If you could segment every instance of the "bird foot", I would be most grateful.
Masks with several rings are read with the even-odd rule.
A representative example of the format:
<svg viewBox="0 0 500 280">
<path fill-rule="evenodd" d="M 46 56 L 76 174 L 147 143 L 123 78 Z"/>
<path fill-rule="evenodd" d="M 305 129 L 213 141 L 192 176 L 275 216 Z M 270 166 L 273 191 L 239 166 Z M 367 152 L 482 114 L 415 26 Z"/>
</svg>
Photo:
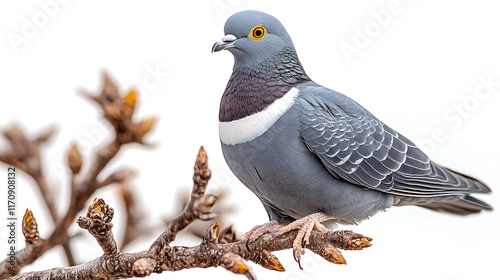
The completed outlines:
<svg viewBox="0 0 500 280">
<path fill-rule="evenodd" d="M 309 245 L 309 238 L 313 229 L 315 229 L 321 232 L 326 232 L 331 230 L 321 224 L 321 222 L 333 219 L 335 218 L 333 217 L 321 212 L 317 212 L 319 213 L 314 213 L 293 222 L 287 225 L 282 227 L 273 233 L 277 236 L 281 235 L 290 231 L 298 229 L 297 235 L 293 242 L 293 253 L 295 261 L 299 264 L 299 268 L 302 269 L 300 262 L 301 255 L 305 253 L 304 249 L 306 245 Z"/>
<path fill-rule="evenodd" d="M 270 221 L 264 224 L 255 226 L 249 231 L 243 235 L 241 239 L 242 241 L 246 241 L 246 246 L 249 251 L 251 251 L 249 247 L 249 243 L 252 242 L 264 234 L 276 231 L 282 227 L 277 221 Z"/>
</svg>

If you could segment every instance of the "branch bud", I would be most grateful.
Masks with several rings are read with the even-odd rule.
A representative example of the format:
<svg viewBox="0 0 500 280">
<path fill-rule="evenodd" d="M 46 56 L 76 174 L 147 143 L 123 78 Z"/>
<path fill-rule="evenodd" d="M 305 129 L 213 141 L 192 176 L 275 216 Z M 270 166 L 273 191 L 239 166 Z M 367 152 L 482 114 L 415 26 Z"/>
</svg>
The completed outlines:
<svg viewBox="0 0 500 280">
<path fill-rule="evenodd" d="M 76 144 L 73 144 L 67 154 L 67 159 L 68 165 L 73 174 L 77 174 L 80 172 L 82 165 L 82 158 L 80 153 Z"/>
<path fill-rule="evenodd" d="M 228 270 L 228 271 L 232 272 L 236 274 L 245 274 L 249 272 L 249 268 L 242 257 L 236 254 L 230 252 L 223 255 L 221 261 L 221 266 Z"/>
<path fill-rule="evenodd" d="M 341 252 L 331 244 L 327 244 L 319 250 L 319 255 L 329 262 L 330 262 L 334 264 L 347 264 Z"/>
<path fill-rule="evenodd" d="M 137 102 L 137 97 L 138 95 L 136 90 L 135 89 L 131 89 L 124 97 L 123 100 L 123 104 L 128 107 L 133 109 L 135 106 Z"/>
<path fill-rule="evenodd" d="M 32 244 L 36 242 L 39 238 L 39 233 L 37 224 L 33 214 L 31 210 L 27 209 L 23 217 L 22 222 L 22 231 L 26 241 L 27 242 Z"/>
<path fill-rule="evenodd" d="M 153 128 L 157 121 L 158 120 L 154 117 L 148 117 L 137 124 L 135 125 L 133 130 L 135 138 L 138 142 L 142 142 L 143 137 Z"/>
<path fill-rule="evenodd" d="M 263 250 L 262 253 L 261 257 L 261 261 L 259 263 L 261 266 L 267 269 L 281 272 L 285 271 L 284 267 L 276 256 L 272 254 L 265 250 Z"/>
</svg>

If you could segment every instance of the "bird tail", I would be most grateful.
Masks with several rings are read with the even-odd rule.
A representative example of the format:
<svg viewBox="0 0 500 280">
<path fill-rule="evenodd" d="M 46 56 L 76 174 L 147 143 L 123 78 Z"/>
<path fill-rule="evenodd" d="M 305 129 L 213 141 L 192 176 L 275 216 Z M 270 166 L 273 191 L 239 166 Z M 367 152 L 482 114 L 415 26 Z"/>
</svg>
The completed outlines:
<svg viewBox="0 0 500 280">
<path fill-rule="evenodd" d="M 484 210 L 493 210 L 492 206 L 485 202 L 472 196 L 473 193 L 490 193 L 491 189 L 484 183 L 477 179 L 465 174 L 447 168 L 443 168 L 455 176 L 468 188 L 467 192 L 459 191 L 463 193 L 460 194 L 439 198 L 427 204 L 419 205 L 419 206 L 436 211 L 465 216 L 471 214 L 478 213 Z"/>
<path fill-rule="evenodd" d="M 470 195 L 466 195 L 462 197 L 457 197 L 457 199 L 452 201 L 437 201 L 429 203 L 430 204 L 418 205 L 431 210 L 465 216 L 471 214 L 478 213 L 483 210 L 493 210 L 493 207 L 487 203 L 474 197 Z"/>
</svg>

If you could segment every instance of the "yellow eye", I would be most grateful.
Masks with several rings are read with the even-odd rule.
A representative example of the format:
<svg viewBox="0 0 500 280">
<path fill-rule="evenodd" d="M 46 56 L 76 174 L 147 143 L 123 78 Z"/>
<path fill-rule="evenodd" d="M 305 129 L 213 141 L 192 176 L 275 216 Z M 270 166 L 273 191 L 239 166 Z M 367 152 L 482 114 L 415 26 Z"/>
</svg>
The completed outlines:
<svg viewBox="0 0 500 280">
<path fill-rule="evenodd" d="M 249 37 L 254 40 L 259 40 L 265 37 L 266 33 L 266 31 L 265 27 L 261 25 L 256 25 L 258 26 L 253 27 L 251 31 L 250 32 Z"/>
</svg>

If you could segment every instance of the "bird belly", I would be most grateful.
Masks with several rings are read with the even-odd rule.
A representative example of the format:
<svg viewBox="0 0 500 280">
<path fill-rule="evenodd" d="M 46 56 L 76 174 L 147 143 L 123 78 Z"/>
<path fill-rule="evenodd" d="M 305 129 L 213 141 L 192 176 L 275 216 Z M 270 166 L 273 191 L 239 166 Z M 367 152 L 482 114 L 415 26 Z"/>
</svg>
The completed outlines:
<svg viewBox="0 0 500 280">
<path fill-rule="evenodd" d="M 264 205 L 271 220 L 276 220 L 280 222 L 289 222 L 317 212 L 324 212 L 337 218 L 337 223 L 354 223 L 373 215 L 380 210 L 392 206 L 392 197 L 389 195 L 355 186 L 332 176 L 316 157 L 307 148 L 300 138 L 299 133 L 299 124 L 292 110 L 287 113 L 262 135 L 248 142 L 235 145 L 227 145 L 222 143 L 222 150 L 229 167 L 242 183 L 258 196 Z"/>
</svg>

